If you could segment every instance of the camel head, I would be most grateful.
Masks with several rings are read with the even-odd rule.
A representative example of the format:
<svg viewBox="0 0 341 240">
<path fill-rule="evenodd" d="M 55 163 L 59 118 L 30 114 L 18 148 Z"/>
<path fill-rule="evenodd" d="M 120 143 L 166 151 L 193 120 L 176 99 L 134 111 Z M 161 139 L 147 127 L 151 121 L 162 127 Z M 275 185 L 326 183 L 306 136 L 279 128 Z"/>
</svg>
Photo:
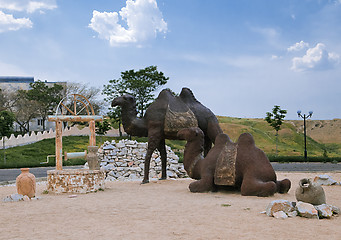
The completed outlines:
<svg viewBox="0 0 341 240">
<path fill-rule="evenodd" d="M 129 94 L 125 94 L 125 95 L 118 97 L 115 98 L 112 102 L 111 106 L 114 107 L 118 106 L 123 107 L 134 107 L 135 109 L 136 104 L 135 97 Z"/>
<path fill-rule="evenodd" d="M 215 140 L 215 145 L 223 145 L 228 144 L 228 145 L 233 143 L 227 134 L 223 133 L 219 133 L 221 134 L 218 134 Z"/>
<path fill-rule="evenodd" d="M 177 137 L 182 140 L 191 141 L 198 139 L 198 138 L 203 139 L 204 139 L 204 134 L 202 130 L 200 128 L 196 127 L 192 127 L 190 128 L 186 128 L 182 129 L 177 133 Z"/>
</svg>

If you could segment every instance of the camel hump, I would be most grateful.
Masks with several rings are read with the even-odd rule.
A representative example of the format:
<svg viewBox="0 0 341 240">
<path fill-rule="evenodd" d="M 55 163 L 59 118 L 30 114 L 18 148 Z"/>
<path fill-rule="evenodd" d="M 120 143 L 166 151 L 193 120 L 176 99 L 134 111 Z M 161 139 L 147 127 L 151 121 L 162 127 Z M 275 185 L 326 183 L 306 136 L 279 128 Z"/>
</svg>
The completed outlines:
<svg viewBox="0 0 341 240">
<path fill-rule="evenodd" d="M 181 92 L 179 96 L 185 103 L 192 102 L 198 102 L 198 101 L 195 97 L 191 89 L 184 87 Z"/>
<path fill-rule="evenodd" d="M 170 90 L 168 89 L 163 89 L 158 96 L 155 102 L 158 102 L 162 104 L 166 111 L 166 108 L 169 109 L 174 112 L 187 112 L 189 109 L 189 107 L 184 103 L 180 97 L 174 96 Z"/>
<path fill-rule="evenodd" d="M 216 185 L 233 186 L 235 185 L 236 175 L 236 166 L 235 168 L 236 162 L 238 145 L 239 144 L 228 141 L 224 146 L 220 154 L 217 159 L 215 172 L 214 177 L 214 182 Z M 228 140 L 230 139 L 225 139 Z"/>
<path fill-rule="evenodd" d="M 240 147 L 246 147 L 248 148 L 254 146 L 255 148 L 255 142 L 253 136 L 249 133 L 242 133 L 239 137 L 237 142 Z"/>
</svg>

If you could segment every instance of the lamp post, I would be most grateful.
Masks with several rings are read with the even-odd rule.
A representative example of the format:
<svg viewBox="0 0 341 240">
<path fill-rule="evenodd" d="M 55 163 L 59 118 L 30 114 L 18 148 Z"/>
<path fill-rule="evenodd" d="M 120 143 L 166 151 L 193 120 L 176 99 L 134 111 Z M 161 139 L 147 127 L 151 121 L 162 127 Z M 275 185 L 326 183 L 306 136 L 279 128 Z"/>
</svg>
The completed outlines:
<svg viewBox="0 0 341 240">
<path fill-rule="evenodd" d="M 306 119 L 312 116 L 313 112 L 314 111 L 309 111 L 309 115 L 303 114 L 302 116 L 301 110 L 299 110 L 297 111 L 298 117 L 299 117 L 303 118 L 304 122 L 304 146 L 305 148 L 304 153 L 304 157 L 306 161 L 307 159 L 307 154 L 306 139 Z"/>
</svg>

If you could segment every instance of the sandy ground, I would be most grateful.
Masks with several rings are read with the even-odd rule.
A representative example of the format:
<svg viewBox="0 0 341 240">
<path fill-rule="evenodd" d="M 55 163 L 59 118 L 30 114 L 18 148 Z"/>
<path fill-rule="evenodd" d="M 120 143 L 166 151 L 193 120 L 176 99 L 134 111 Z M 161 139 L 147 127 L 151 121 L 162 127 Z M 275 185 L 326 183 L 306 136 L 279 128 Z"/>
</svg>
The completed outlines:
<svg viewBox="0 0 341 240">
<path fill-rule="evenodd" d="M 239 192 L 191 193 L 188 189 L 188 184 L 194 180 L 189 179 L 177 180 L 153 181 L 148 184 L 142 185 L 138 182 L 108 182 L 104 191 L 87 194 L 78 194 L 75 198 L 70 198 L 70 194 L 43 194 L 46 184 L 37 185 L 37 195 L 42 197 L 42 200 L 26 202 L 0 203 L 0 239 L 192 239 L 315 239 L 341 239 L 341 216 L 330 219 L 308 219 L 299 217 L 282 220 L 269 217 L 261 213 L 272 200 L 281 199 L 295 201 L 294 193 L 300 179 L 307 177 L 313 177 L 321 173 L 287 173 L 281 172 L 277 174 L 279 179 L 288 178 L 292 181 L 292 187 L 288 194 L 277 194 L 266 198 L 241 196 Z M 341 186 L 324 186 L 328 204 L 341 207 Z M 0 187 L 0 199 L 17 192 L 15 186 Z M 341 182 L 341 173 L 324 173 L 332 176 L 334 180 Z"/>
</svg>

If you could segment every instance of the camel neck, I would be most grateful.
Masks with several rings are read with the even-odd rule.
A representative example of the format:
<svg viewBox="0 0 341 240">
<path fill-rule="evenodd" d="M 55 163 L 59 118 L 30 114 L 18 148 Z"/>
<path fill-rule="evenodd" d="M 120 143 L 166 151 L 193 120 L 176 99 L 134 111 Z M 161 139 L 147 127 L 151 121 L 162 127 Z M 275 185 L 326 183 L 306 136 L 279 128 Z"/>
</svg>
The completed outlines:
<svg viewBox="0 0 341 240">
<path fill-rule="evenodd" d="M 148 135 L 148 133 L 145 122 L 143 119 L 137 117 L 137 112 L 135 106 L 131 106 L 122 108 L 122 124 L 126 133 L 133 136 L 139 136 L 143 137 Z"/>
</svg>

